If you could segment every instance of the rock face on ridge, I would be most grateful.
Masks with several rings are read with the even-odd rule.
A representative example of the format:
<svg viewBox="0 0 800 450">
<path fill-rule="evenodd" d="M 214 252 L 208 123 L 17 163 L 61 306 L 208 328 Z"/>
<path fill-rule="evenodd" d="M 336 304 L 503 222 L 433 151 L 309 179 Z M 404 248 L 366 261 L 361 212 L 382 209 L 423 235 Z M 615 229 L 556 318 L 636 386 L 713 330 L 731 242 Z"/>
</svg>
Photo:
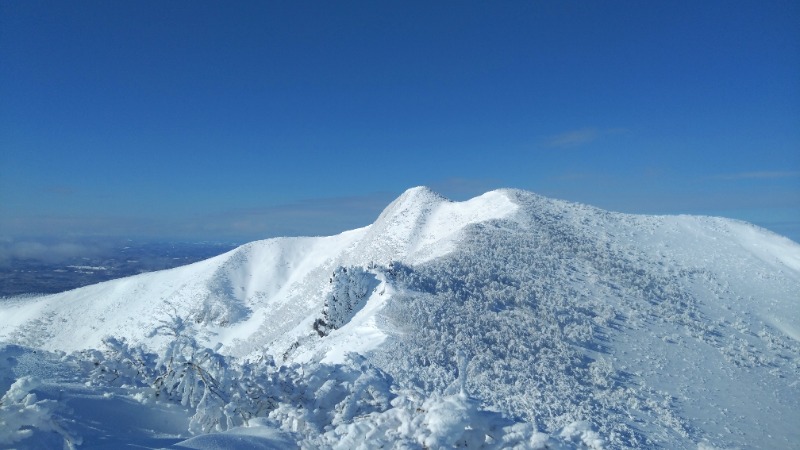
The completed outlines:
<svg viewBox="0 0 800 450">
<path fill-rule="evenodd" d="M 162 343 L 150 333 L 164 318 L 174 314 L 191 320 L 201 341 L 223 353 L 244 357 L 268 353 L 284 364 L 341 360 L 348 351 L 358 352 L 401 384 L 428 393 L 446 393 L 460 376 L 466 390 L 492 408 L 527 421 L 548 432 L 577 421 L 588 421 L 611 448 L 694 448 L 705 443 L 719 447 L 788 447 L 800 440 L 800 351 L 800 245 L 746 223 L 726 219 L 688 216 L 639 216 L 614 213 L 516 190 L 493 191 L 464 202 L 452 202 L 425 188 L 412 188 L 391 203 L 371 226 L 329 237 L 272 239 L 250 243 L 223 255 L 185 267 L 108 282 L 60 294 L 0 305 L 0 340 L 64 351 L 99 346 L 103 335 L 113 334 L 157 348 Z M 327 317 L 324 333 L 314 325 Z M 459 370 L 458 354 L 467 359 Z"/>
</svg>

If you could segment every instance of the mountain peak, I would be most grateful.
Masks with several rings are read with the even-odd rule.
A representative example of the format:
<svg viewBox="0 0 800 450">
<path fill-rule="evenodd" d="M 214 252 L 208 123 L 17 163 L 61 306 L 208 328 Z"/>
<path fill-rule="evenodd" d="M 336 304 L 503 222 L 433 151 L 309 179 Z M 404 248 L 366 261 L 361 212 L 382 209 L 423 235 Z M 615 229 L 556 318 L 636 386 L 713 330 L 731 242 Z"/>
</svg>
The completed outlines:
<svg viewBox="0 0 800 450">
<path fill-rule="evenodd" d="M 394 201 L 402 200 L 405 202 L 411 201 L 424 203 L 433 202 L 450 201 L 449 199 L 438 193 L 426 186 L 418 186 L 407 189 Z"/>
<path fill-rule="evenodd" d="M 370 227 L 369 236 L 363 243 L 365 254 L 376 261 L 387 261 L 399 258 L 409 258 L 414 261 L 423 261 L 448 253 L 453 247 L 453 241 L 465 227 L 471 224 L 503 218 L 517 210 L 517 206 L 509 196 L 499 191 L 493 191 L 463 202 L 454 202 L 426 187 L 418 186 L 407 190 L 385 208 L 374 224 Z"/>
<path fill-rule="evenodd" d="M 448 199 L 426 187 L 422 186 L 418 186 L 406 190 L 383 210 L 376 222 L 378 224 L 385 222 L 402 222 L 415 221 L 441 203 L 450 201 Z"/>
</svg>

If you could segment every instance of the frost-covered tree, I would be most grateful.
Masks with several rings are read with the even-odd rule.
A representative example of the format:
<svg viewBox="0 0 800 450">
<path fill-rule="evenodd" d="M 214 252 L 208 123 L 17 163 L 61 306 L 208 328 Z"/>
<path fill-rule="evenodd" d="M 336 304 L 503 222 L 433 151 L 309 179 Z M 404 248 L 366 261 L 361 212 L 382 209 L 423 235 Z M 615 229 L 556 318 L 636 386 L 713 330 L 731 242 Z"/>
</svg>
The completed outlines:
<svg viewBox="0 0 800 450">
<path fill-rule="evenodd" d="M 313 324 L 314 330 L 321 336 L 325 336 L 335 329 L 339 328 L 348 322 L 366 303 L 370 294 L 378 284 L 375 274 L 361 267 L 338 267 L 331 276 L 329 290 L 325 296 L 321 318 L 317 318 Z"/>
</svg>

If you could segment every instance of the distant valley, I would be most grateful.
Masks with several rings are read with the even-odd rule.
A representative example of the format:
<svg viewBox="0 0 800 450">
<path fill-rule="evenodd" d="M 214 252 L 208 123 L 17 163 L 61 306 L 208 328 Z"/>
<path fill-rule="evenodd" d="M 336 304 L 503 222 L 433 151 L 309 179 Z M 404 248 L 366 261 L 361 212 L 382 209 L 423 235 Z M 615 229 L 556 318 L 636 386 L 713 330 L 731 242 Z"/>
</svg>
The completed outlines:
<svg viewBox="0 0 800 450">
<path fill-rule="evenodd" d="M 193 242 L 127 240 L 99 239 L 91 242 L 95 244 L 93 248 L 101 248 L 79 255 L 53 260 L 41 257 L 27 258 L 9 256 L 0 259 L 5 264 L 0 264 L 0 298 L 34 294 L 52 294 L 123 277 L 181 266 L 209 258 L 233 249 L 237 245 L 230 243 L 197 241 Z"/>
</svg>

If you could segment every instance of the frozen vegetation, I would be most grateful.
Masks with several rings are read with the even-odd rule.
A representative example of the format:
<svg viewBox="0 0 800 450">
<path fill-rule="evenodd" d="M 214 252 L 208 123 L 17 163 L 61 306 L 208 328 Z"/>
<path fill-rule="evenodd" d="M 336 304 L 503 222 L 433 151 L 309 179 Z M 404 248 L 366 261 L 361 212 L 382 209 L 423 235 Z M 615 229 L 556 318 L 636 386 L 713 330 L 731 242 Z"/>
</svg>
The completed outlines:
<svg viewBox="0 0 800 450">
<path fill-rule="evenodd" d="M 800 279 L 800 245 L 744 222 L 709 217 L 624 215 L 513 190 L 493 191 L 465 202 L 451 202 L 424 188 L 413 188 L 391 203 L 373 225 L 330 237 L 273 239 L 250 243 L 222 255 L 187 266 L 107 282 L 55 295 L 7 300 L 0 305 L 0 439 L 0 447 L 117 448 L 125 444 L 153 448 L 668 448 L 790 448 L 800 441 Z"/>
</svg>

